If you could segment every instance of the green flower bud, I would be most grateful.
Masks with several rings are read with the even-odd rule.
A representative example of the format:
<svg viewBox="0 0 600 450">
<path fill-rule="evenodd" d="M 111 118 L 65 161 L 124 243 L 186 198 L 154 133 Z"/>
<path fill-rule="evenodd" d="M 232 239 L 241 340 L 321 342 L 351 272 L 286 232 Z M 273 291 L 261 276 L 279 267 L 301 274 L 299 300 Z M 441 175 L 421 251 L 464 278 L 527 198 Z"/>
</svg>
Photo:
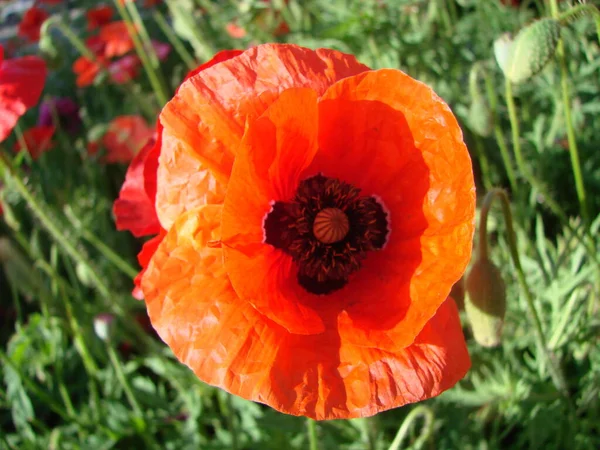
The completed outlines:
<svg viewBox="0 0 600 450">
<path fill-rule="evenodd" d="M 506 77 L 513 83 L 522 83 L 541 71 L 554 55 L 560 36 L 561 26 L 558 21 L 550 18 L 546 18 L 537 21 L 522 29 L 511 43 L 504 40 L 493 44 L 497 60 Z"/>
<path fill-rule="evenodd" d="M 487 103 L 482 96 L 477 96 L 472 99 L 469 110 L 468 121 L 469 125 L 473 132 L 483 137 L 487 137 L 491 134 L 493 127 L 493 121 L 490 109 Z"/>
<path fill-rule="evenodd" d="M 492 347 L 500 345 L 506 307 L 506 296 L 505 285 L 499 270 L 492 262 L 485 258 L 476 260 L 466 279 L 466 286 L 465 310 L 473 331 L 474 337 L 477 343 L 485 347 Z"/>
</svg>

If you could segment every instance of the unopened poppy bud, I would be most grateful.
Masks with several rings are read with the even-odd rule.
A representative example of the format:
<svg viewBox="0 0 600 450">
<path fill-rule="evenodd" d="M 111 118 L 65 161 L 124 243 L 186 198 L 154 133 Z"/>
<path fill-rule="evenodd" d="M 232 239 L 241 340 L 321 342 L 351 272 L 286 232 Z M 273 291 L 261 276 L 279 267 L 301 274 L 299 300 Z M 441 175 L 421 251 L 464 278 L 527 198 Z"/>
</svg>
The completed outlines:
<svg viewBox="0 0 600 450">
<path fill-rule="evenodd" d="M 497 52 L 497 57 L 499 64 L 507 78 L 514 83 L 520 83 L 527 80 L 541 71 L 554 55 L 560 38 L 561 24 L 556 20 L 547 18 L 535 22 L 521 30 L 510 45 L 507 58 L 504 65 L 501 62 Z"/>
<path fill-rule="evenodd" d="M 468 119 L 470 128 L 477 134 L 483 137 L 486 137 L 490 135 L 492 130 L 492 115 L 489 107 L 486 101 L 480 96 L 474 97 L 470 105 Z"/>
<path fill-rule="evenodd" d="M 505 285 L 499 270 L 490 260 L 483 258 L 476 261 L 467 276 L 465 286 L 467 294 L 465 300 L 465 310 L 473 331 L 476 342 L 485 347 L 492 347 L 500 345 L 506 307 L 506 298 Z"/>
<path fill-rule="evenodd" d="M 111 339 L 114 326 L 114 316 L 110 314 L 106 313 L 102 313 L 95 316 L 93 322 L 94 331 L 99 338 L 105 342 Z"/>
</svg>

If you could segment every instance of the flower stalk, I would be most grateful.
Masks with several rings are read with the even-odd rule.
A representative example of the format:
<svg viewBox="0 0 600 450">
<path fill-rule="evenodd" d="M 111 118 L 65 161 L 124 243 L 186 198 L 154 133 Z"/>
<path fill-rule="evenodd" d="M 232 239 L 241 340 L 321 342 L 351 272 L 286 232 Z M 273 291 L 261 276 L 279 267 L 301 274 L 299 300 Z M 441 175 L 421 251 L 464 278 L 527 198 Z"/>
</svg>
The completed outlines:
<svg viewBox="0 0 600 450">
<path fill-rule="evenodd" d="M 169 97 L 167 94 L 167 90 L 160 76 L 157 68 L 153 67 L 152 63 L 148 55 L 149 49 L 145 49 L 137 33 L 137 29 L 127 11 L 119 0 L 114 0 L 114 3 L 119 13 L 126 25 L 129 34 L 135 47 L 137 53 L 141 61 L 147 76 L 161 107 L 167 103 Z"/>
<path fill-rule="evenodd" d="M 490 207 L 495 198 L 500 198 L 507 231 L 507 241 L 512 261 L 516 271 L 518 281 L 526 301 L 527 306 L 533 323 L 534 332 L 537 342 L 539 348 L 547 362 L 551 377 L 555 386 L 564 396 L 568 396 L 568 387 L 562 370 L 549 351 L 539 315 L 535 307 L 533 297 L 529 288 L 524 271 L 521 265 L 514 229 L 511 209 L 508 196 L 504 190 L 496 188 L 487 193 L 482 206 L 481 211 L 479 253 L 479 257 L 487 257 L 487 219 Z"/>
<path fill-rule="evenodd" d="M 423 424 L 422 431 L 412 447 L 417 448 L 422 448 L 425 443 L 430 439 L 433 433 L 434 413 L 428 406 L 420 405 L 411 410 L 406 417 L 398 431 L 388 450 L 400 450 L 402 443 L 415 423 L 417 419 L 422 418 L 424 422 Z"/>
<path fill-rule="evenodd" d="M 586 226 L 590 227 L 590 215 L 588 209 L 586 192 L 583 180 L 577 142 L 575 134 L 571 112 L 570 96 L 568 82 L 568 72 L 566 62 L 564 43 L 562 39 L 559 39 L 556 52 L 560 68 L 561 78 L 561 89 L 563 105 L 567 130 L 567 137 L 572 168 L 575 180 L 575 184 L 582 217 Z M 549 0 L 551 13 L 553 18 L 560 20 L 557 0 Z M 598 20 L 598 16 L 595 16 L 597 27 L 600 26 Z"/>
</svg>

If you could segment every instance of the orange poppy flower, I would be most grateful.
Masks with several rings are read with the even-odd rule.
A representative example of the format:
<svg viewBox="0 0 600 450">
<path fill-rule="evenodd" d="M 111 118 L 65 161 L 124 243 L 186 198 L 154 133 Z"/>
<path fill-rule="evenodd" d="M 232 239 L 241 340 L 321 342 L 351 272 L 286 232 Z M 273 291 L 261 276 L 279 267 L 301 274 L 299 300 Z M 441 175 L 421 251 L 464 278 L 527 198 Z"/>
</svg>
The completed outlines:
<svg viewBox="0 0 600 450">
<path fill-rule="evenodd" d="M 37 103 L 44 87 L 47 71 L 45 61 L 35 56 L 28 56 L 4 60 L 4 49 L 0 44 L 0 143 L 8 136 L 16 124 L 18 120 L 26 111 Z"/>
<path fill-rule="evenodd" d="M 18 27 L 18 36 L 24 37 L 33 42 L 39 41 L 41 27 L 44 22 L 49 16 L 47 12 L 37 7 L 33 6 L 26 11 Z"/>
<path fill-rule="evenodd" d="M 103 157 L 103 161 L 107 163 L 117 163 L 130 162 L 133 158 L 148 142 L 154 136 L 154 130 L 148 126 L 146 122 L 142 117 L 133 115 L 127 116 L 120 116 L 116 118 L 110 123 L 107 131 L 102 138 L 100 142 L 92 142 L 88 147 L 88 152 L 93 155 L 99 150 L 100 144 L 105 148 L 107 154 Z"/>
<path fill-rule="evenodd" d="M 455 304 L 447 296 L 469 261 L 474 228 L 475 196 L 471 164 L 457 121 L 446 104 L 427 87 L 395 69 L 371 70 L 350 56 L 328 49 L 311 50 L 291 45 L 265 44 L 208 68 L 187 79 L 159 117 L 164 127 L 157 173 L 156 213 L 166 234 L 156 249 L 140 282 L 153 326 L 178 357 L 204 381 L 283 412 L 320 419 L 362 417 L 439 394 L 463 377 L 470 364 Z"/>
<path fill-rule="evenodd" d="M 112 19 L 113 15 L 113 10 L 110 6 L 104 5 L 91 8 L 86 12 L 86 16 L 88 23 L 88 30 L 92 30 L 105 25 L 109 23 Z"/>
<path fill-rule="evenodd" d="M 29 152 L 33 160 L 37 160 L 41 155 L 43 153 L 51 149 L 54 145 L 52 138 L 56 129 L 54 126 L 37 126 L 28 129 L 23 132 L 24 145 L 20 142 L 16 142 L 14 146 L 14 151 L 19 152 L 25 150 Z"/>
</svg>

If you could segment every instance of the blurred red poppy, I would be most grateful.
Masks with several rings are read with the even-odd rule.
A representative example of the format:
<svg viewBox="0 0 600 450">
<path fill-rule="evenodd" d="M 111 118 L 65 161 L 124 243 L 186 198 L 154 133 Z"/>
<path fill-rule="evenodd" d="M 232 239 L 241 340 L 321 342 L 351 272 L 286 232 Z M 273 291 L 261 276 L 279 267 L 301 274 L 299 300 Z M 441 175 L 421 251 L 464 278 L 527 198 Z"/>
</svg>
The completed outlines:
<svg viewBox="0 0 600 450">
<path fill-rule="evenodd" d="M 245 29 L 234 22 L 230 22 L 226 25 L 225 29 L 229 36 L 235 39 L 239 39 L 245 37 L 247 33 Z"/>
<path fill-rule="evenodd" d="M 266 44 L 200 71 L 185 82 L 161 112 L 162 136 L 157 176 L 156 213 L 165 232 L 140 281 L 152 324 L 177 357 L 206 382 L 287 413 L 321 419 L 361 417 L 437 395 L 457 382 L 471 365 L 454 302 L 446 297 L 469 261 L 474 227 L 475 200 L 472 167 L 459 125 L 446 104 L 426 86 L 394 69 L 371 70 L 351 56 L 327 49 L 310 50 L 292 45 Z"/>
<path fill-rule="evenodd" d="M 14 127 L 19 119 L 26 111 L 37 103 L 43 89 L 47 73 L 46 64 L 41 58 L 33 56 L 4 60 L 4 48 L 0 45 L 0 142 L 6 138 Z"/>
<path fill-rule="evenodd" d="M 56 128 L 53 126 L 38 126 L 27 129 L 23 133 L 23 138 L 24 142 L 19 141 L 15 143 L 13 148 L 16 153 L 25 150 L 29 152 L 33 160 L 37 160 L 41 155 L 43 153 L 51 149 L 54 145 L 52 139 Z"/>
<path fill-rule="evenodd" d="M 161 147 L 153 137 L 133 159 L 126 173 L 125 181 L 120 191 L 118 199 L 114 203 L 113 210 L 117 230 L 129 230 L 135 237 L 158 234 L 161 229 L 154 204 L 156 192 L 155 186 L 156 182 L 156 172 L 158 165 L 158 158 Z"/>
<path fill-rule="evenodd" d="M 109 23 L 112 19 L 113 15 L 113 10 L 110 6 L 104 5 L 91 8 L 86 12 L 86 16 L 88 23 L 88 30 L 92 30 L 105 25 Z"/>
<path fill-rule="evenodd" d="M 107 163 L 121 163 L 130 162 L 134 157 L 148 142 L 154 136 L 154 131 L 141 116 L 133 115 L 118 116 L 110 123 L 107 131 L 99 142 L 90 143 L 88 150 L 92 155 L 98 152 L 100 145 L 107 151 L 102 160 Z"/>
<path fill-rule="evenodd" d="M 48 19 L 49 15 L 46 11 L 35 6 L 34 6 L 26 11 L 18 27 L 18 35 L 27 39 L 33 42 L 39 41 L 41 27 L 45 20 Z"/>
<path fill-rule="evenodd" d="M 83 87 L 91 85 L 94 81 L 102 69 L 102 65 L 103 61 L 100 59 L 93 61 L 88 58 L 84 56 L 80 56 L 74 63 L 72 67 L 73 71 L 77 75 L 76 82 L 77 87 Z"/>
<path fill-rule="evenodd" d="M 134 45 L 126 25 L 125 21 L 114 21 L 101 27 L 99 35 L 100 40 L 105 44 L 103 57 L 110 58 L 120 56 L 125 54 L 134 49 Z"/>
</svg>

